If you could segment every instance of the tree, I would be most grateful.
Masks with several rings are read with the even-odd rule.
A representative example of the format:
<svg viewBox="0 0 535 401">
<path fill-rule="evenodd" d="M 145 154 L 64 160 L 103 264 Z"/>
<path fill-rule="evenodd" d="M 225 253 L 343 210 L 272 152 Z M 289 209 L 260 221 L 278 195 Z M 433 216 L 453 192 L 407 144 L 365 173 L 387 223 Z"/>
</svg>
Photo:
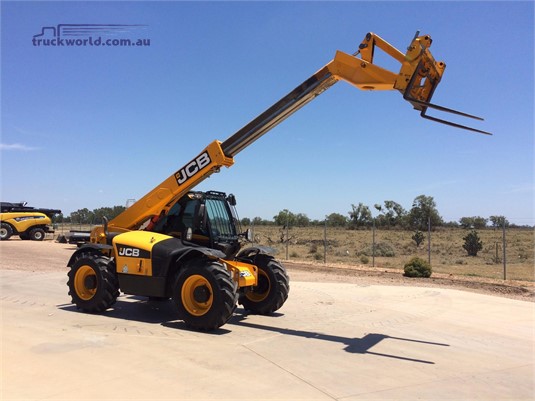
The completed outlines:
<svg viewBox="0 0 535 401">
<path fill-rule="evenodd" d="M 111 217 L 112 214 L 112 208 L 108 207 L 102 207 L 104 208 L 93 209 L 94 222 L 100 224 L 103 222 L 103 218 L 106 217 L 108 220 L 114 217 Z"/>
<path fill-rule="evenodd" d="M 507 228 L 509 225 L 509 223 L 505 216 L 490 216 L 489 220 L 490 220 L 493 227 L 496 228 L 503 227 L 504 223 Z"/>
<path fill-rule="evenodd" d="M 391 227 L 402 226 L 403 220 L 407 214 L 406 210 L 398 203 L 394 201 L 390 200 L 386 200 L 383 207 L 379 204 L 375 204 L 374 206 L 380 213 L 376 218 L 376 225 L 382 227 Z"/>
<path fill-rule="evenodd" d="M 372 215 L 370 210 L 368 206 L 364 205 L 363 203 L 359 203 L 358 206 L 352 205 L 352 211 L 349 212 L 350 224 L 351 228 L 360 228 L 372 225 Z"/>
<path fill-rule="evenodd" d="M 260 217 L 257 216 L 252 219 L 252 225 L 256 226 L 261 225 L 268 225 L 272 224 L 272 222 L 268 220 L 265 220 Z"/>
<path fill-rule="evenodd" d="M 307 215 L 302 213 L 297 213 L 299 214 L 295 215 L 295 225 L 299 227 L 305 227 L 310 225 L 310 220 Z"/>
<path fill-rule="evenodd" d="M 70 215 L 71 221 L 72 223 L 83 224 L 92 224 L 94 219 L 94 214 L 86 208 L 83 208 L 71 213 Z"/>
<path fill-rule="evenodd" d="M 461 226 L 464 228 L 482 229 L 486 227 L 488 220 L 482 217 L 478 216 L 475 216 L 471 217 L 462 217 L 459 221 Z"/>
<path fill-rule="evenodd" d="M 471 232 L 466 235 L 463 239 L 465 241 L 463 247 L 467 252 L 469 256 L 477 256 L 477 254 L 483 247 L 482 241 L 480 239 L 476 230 L 472 230 Z"/>
<path fill-rule="evenodd" d="M 459 222 L 462 228 L 473 228 L 473 219 L 470 217 L 461 217 L 463 218 L 459 219 Z"/>
<path fill-rule="evenodd" d="M 52 223 L 58 223 L 65 222 L 66 219 L 62 213 L 61 213 L 51 216 L 51 219 Z"/>
<path fill-rule="evenodd" d="M 327 224 L 332 227 L 344 227 L 348 224 L 348 219 L 344 216 L 341 214 L 336 213 L 332 213 L 326 217 Z"/>
<path fill-rule="evenodd" d="M 432 227 L 442 226 L 443 222 L 442 218 L 439 214 L 434 199 L 430 196 L 420 195 L 414 199 L 411 209 L 407 217 L 410 226 L 415 229 L 422 230 L 427 230 L 429 220 Z"/>
<path fill-rule="evenodd" d="M 110 220 L 116 217 L 125 210 L 126 210 L 126 206 L 115 206 L 113 207 L 104 207 L 95 209 L 92 211 L 90 211 L 86 208 L 75 211 L 70 214 L 70 220 L 72 223 L 83 224 L 101 224 L 104 216 Z"/>
<path fill-rule="evenodd" d="M 276 225 L 283 226 L 295 226 L 295 214 L 291 212 L 287 209 L 283 209 L 285 210 L 280 211 L 277 215 L 273 217 L 273 219 Z"/>
<path fill-rule="evenodd" d="M 308 226 L 310 224 L 310 220 L 305 214 L 301 213 L 295 214 L 291 212 L 287 209 L 281 211 L 273 218 L 276 225 L 293 227 L 297 226 L 302 227 Z"/>
</svg>

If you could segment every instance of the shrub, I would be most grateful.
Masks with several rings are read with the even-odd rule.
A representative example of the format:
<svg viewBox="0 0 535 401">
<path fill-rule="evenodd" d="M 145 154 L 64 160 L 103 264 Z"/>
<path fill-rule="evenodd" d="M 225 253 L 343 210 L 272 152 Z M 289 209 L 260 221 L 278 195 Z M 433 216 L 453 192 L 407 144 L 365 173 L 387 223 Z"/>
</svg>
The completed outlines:
<svg viewBox="0 0 535 401">
<path fill-rule="evenodd" d="M 467 252 L 469 256 L 477 256 L 477 254 L 483 247 L 482 241 L 480 239 L 476 230 L 472 230 L 471 232 L 466 235 L 463 239 L 465 242 L 463 246 L 463 247 Z"/>
<path fill-rule="evenodd" d="M 388 243 L 380 242 L 380 243 L 376 244 L 375 253 L 376 256 L 385 257 L 393 257 L 395 256 L 395 252 L 393 247 L 389 244 Z"/>
<path fill-rule="evenodd" d="M 431 276 L 432 272 L 431 266 L 428 262 L 418 257 L 413 257 L 409 262 L 405 264 L 404 269 L 404 276 L 409 277 L 423 277 L 427 278 Z"/>
<path fill-rule="evenodd" d="M 367 264 L 369 263 L 369 259 L 366 255 L 362 255 L 360 258 L 360 262 L 363 264 Z"/>
<path fill-rule="evenodd" d="M 416 245 L 417 249 L 418 248 L 425 238 L 424 234 L 422 232 L 418 230 L 416 230 L 411 238 L 415 241 Z"/>
<path fill-rule="evenodd" d="M 380 257 L 394 257 L 395 253 L 394 248 L 389 244 L 384 242 L 380 242 L 375 245 L 375 256 Z M 373 245 L 364 249 L 357 253 L 357 257 L 362 255 L 367 256 L 371 256 L 374 254 Z"/>
</svg>

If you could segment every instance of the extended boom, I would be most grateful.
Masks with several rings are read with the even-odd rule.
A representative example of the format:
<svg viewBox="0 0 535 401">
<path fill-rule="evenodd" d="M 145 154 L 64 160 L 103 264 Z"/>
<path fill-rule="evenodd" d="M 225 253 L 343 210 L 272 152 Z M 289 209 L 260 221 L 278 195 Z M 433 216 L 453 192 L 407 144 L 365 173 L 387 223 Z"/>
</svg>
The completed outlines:
<svg viewBox="0 0 535 401">
<path fill-rule="evenodd" d="M 213 173 L 219 171 L 222 166 L 229 167 L 234 163 L 233 157 L 281 122 L 340 80 L 345 81 L 362 90 L 397 90 L 426 118 L 476 132 L 488 134 L 487 132 L 453 123 L 426 115 L 427 109 L 432 108 L 473 118 L 481 118 L 432 104 L 430 100 L 445 70 L 445 62 L 436 62 L 429 50 L 432 40 L 429 35 L 415 36 L 404 54 L 376 34 L 368 33 L 360 45 L 358 51 L 353 55 L 338 51 L 333 59 L 300 85 L 223 142 L 214 141 L 197 156 L 120 215 L 109 222 L 109 230 L 120 232 L 139 228 L 144 224 L 152 225 L 146 221 L 164 214 L 175 201 Z M 399 72 L 392 72 L 374 64 L 374 51 L 378 47 L 401 64 Z M 92 242 L 101 242 L 105 235 L 102 228 L 92 235 Z"/>
</svg>

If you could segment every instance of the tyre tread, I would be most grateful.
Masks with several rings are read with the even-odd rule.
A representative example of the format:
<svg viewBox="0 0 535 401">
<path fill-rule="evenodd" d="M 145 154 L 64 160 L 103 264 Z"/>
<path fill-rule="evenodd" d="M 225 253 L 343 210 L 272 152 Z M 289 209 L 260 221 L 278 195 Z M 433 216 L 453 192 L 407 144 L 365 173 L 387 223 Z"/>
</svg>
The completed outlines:
<svg viewBox="0 0 535 401">
<path fill-rule="evenodd" d="M 86 258 L 91 259 L 94 261 L 99 270 L 100 277 L 99 281 L 102 287 L 102 291 L 98 291 L 93 298 L 87 301 L 82 300 L 77 297 L 74 287 L 74 278 L 76 273 L 76 269 L 71 268 L 68 273 L 68 282 L 69 290 L 68 294 L 71 296 L 72 302 L 80 309 L 85 312 L 92 313 L 100 313 L 106 310 L 115 303 L 120 293 L 118 281 L 117 277 L 110 264 L 110 260 L 104 256 L 89 252 L 82 252 L 76 259 L 73 265 L 79 260 Z"/>
</svg>

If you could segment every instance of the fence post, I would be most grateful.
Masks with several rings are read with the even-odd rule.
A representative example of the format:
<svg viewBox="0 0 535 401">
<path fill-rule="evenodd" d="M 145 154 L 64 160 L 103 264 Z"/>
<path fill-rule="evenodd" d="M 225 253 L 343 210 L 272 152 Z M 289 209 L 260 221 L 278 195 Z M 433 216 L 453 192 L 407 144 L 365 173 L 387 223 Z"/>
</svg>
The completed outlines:
<svg viewBox="0 0 535 401">
<path fill-rule="evenodd" d="M 429 215 L 428 220 L 428 263 L 431 264 L 431 220 Z"/>
<path fill-rule="evenodd" d="M 375 267 L 375 258 L 376 240 L 376 231 L 375 218 L 373 218 L 372 238 L 372 267 Z"/>
<path fill-rule="evenodd" d="M 506 280 L 506 242 L 505 217 L 503 220 L 502 234 L 503 248 L 503 275 L 504 273 L 503 279 Z"/>
<path fill-rule="evenodd" d="M 327 245 L 327 219 L 325 219 L 324 226 L 324 260 L 324 264 L 326 264 Z"/>
<path fill-rule="evenodd" d="M 286 260 L 290 259 L 289 258 L 288 252 L 289 252 L 288 248 L 289 244 L 289 210 L 287 211 L 286 222 Z"/>
</svg>

